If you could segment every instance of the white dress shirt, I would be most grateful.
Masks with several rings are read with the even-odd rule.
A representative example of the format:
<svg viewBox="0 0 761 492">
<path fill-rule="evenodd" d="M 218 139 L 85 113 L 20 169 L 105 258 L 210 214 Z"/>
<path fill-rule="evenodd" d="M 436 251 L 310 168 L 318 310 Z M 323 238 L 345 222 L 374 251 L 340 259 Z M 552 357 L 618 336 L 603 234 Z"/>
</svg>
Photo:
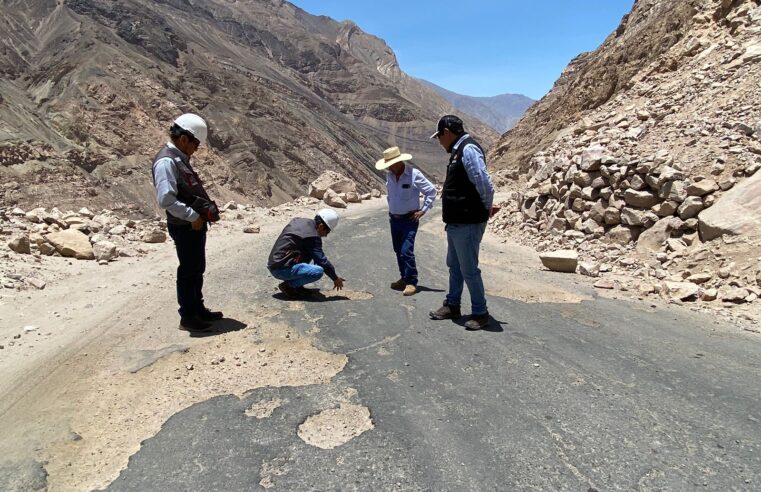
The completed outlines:
<svg viewBox="0 0 761 492">
<path fill-rule="evenodd" d="M 388 193 L 387 197 L 389 208 L 389 213 L 396 215 L 401 215 L 420 210 L 426 212 L 431 208 L 436 196 L 436 190 L 432 183 L 425 177 L 421 171 L 405 163 L 405 169 L 398 179 L 394 173 L 390 171 L 387 172 L 387 189 Z M 420 204 L 420 196 L 421 192 L 424 196 L 424 202 L 422 208 Z"/>
</svg>

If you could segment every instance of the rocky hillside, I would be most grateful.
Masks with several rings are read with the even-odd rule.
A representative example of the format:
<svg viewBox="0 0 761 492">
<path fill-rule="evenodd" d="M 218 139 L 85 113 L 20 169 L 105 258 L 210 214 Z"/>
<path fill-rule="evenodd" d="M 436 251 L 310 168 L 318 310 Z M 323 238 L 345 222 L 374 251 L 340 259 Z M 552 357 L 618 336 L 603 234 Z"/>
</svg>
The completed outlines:
<svg viewBox="0 0 761 492">
<path fill-rule="evenodd" d="M 416 155 L 416 163 L 433 176 L 440 175 L 444 161 L 438 147 L 427 138 L 440 115 L 453 109 L 441 96 L 401 72 L 392 51 L 382 40 L 364 33 L 353 24 L 310 15 L 285 1 L 161 0 L 31 0 L 24 2 L 0 0 L 0 181 L 0 198 L 5 205 L 123 209 L 131 212 L 154 213 L 148 160 L 164 142 L 171 118 L 185 111 L 199 112 L 212 124 L 209 147 L 193 157 L 214 194 L 220 201 L 235 200 L 257 204 L 280 203 L 305 193 L 308 183 L 326 169 L 337 170 L 357 181 L 364 192 L 378 181 L 372 165 L 385 147 L 394 144 Z M 486 126 L 469 120 L 470 127 L 487 143 L 497 136 Z"/>
<path fill-rule="evenodd" d="M 469 115 L 485 123 L 502 134 L 515 126 L 525 112 L 535 101 L 527 96 L 516 94 L 504 94 L 488 97 L 478 97 L 463 95 L 450 91 L 430 82 L 421 80 L 425 84 L 433 89 L 455 107 L 459 111 Z"/>
<path fill-rule="evenodd" d="M 542 250 L 571 249 L 582 254 L 582 272 L 591 275 L 633 275 L 636 280 L 601 281 L 601 287 L 617 286 L 643 294 L 658 292 L 680 301 L 721 299 L 727 303 L 753 302 L 761 293 L 757 277 L 761 252 L 761 201 L 759 187 L 761 156 L 761 4 L 756 0 L 639 0 L 620 26 L 597 51 L 574 59 L 549 95 L 532 107 L 516 128 L 504 135 L 492 155 L 492 161 L 501 168 L 501 184 L 517 191 L 512 204 L 498 220 L 497 228 L 520 236 Z"/>
</svg>

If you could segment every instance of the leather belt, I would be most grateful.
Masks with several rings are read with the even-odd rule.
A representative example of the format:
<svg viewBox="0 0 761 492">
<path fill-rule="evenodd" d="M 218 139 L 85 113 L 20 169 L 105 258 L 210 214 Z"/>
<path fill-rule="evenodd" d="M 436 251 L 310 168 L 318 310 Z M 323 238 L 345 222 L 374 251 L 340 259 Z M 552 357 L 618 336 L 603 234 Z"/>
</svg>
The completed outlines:
<svg viewBox="0 0 761 492">
<path fill-rule="evenodd" d="M 399 219 L 410 218 L 416 211 L 411 211 L 404 214 L 395 214 L 389 213 L 390 218 Z"/>
</svg>

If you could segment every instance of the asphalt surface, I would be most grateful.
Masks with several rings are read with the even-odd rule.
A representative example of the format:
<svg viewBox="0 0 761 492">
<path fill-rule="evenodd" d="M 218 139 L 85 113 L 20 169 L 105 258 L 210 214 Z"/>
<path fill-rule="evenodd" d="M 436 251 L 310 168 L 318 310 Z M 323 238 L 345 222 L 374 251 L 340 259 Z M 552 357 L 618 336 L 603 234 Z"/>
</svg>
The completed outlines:
<svg viewBox="0 0 761 492">
<path fill-rule="evenodd" d="M 298 330 L 316 318 L 320 332 L 311 336 L 318 349 L 349 355 L 347 367 L 327 385 L 256 389 L 244 398 L 218 397 L 195 405 L 173 416 L 130 460 L 128 468 L 107 488 L 114 491 L 179 490 L 264 490 L 259 481 L 268 473 L 276 490 L 420 490 L 443 491 L 536 490 L 761 490 L 761 363 L 758 337 L 716 328 L 712 318 L 599 298 L 576 304 L 531 304 L 489 296 L 489 310 L 495 319 L 489 331 L 468 332 L 458 323 L 428 320 L 428 311 L 441 305 L 447 283 L 443 235 L 419 233 L 417 249 L 424 291 L 409 299 L 387 288 L 397 275 L 384 215 L 345 220 L 325 249 L 350 289 L 373 293 L 373 299 L 361 301 L 308 302 L 304 311 L 285 311 L 282 319 Z M 325 409 L 349 388 L 357 389 L 354 401 L 369 408 L 375 428 L 334 449 L 322 450 L 300 440 L 295 430 L 308 417 Z M 272 296 L 271 286 L 261 288 L 264 268 L 254 267 L 238 289 L 245 302 L 289 302 Z M 273 396 L 285 401 L 269 418 L 257 419 L 244 414 L 252 403 Z"/>
</svg>

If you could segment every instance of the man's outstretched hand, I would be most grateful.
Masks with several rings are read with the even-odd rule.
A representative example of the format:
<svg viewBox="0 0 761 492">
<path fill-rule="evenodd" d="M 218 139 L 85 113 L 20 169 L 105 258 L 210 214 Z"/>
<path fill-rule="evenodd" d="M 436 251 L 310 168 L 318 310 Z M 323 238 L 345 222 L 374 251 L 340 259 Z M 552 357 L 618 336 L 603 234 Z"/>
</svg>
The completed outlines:
<svg viewBox="0 0 761 492">
<path fill-rule="evenodd" d="M 415 221 L 419 221 L 425 214 L 427 212 L 419 210 L 412 215 L 412 219 Z"/>
<path fill-rule="evenodd" d="M 344 280 L 346 280 L 340 277 L 339 277 L 334 280 L 334 289 L 337 290 L 342 290 L 344 285 Z"/>
</svg>

